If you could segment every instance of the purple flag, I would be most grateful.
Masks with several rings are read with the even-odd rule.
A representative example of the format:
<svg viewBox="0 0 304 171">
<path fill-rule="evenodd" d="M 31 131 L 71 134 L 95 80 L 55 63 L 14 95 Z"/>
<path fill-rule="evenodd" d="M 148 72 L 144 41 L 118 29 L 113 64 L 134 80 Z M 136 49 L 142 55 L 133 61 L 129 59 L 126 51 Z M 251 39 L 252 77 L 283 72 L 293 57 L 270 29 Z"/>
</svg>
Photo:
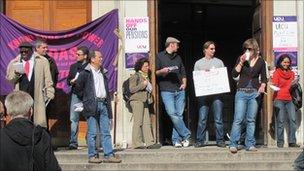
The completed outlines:
<svg viewBox="0 0 304 171">
<path fill-rule="evenodd" d="M 103 67 L 108 70 L 109 86 L 110 91 L 112 92 L 116 91 L 117 85 L 117 67 L 115 63 L 118 51 L 118 37 L 114 34 L 114 30 L 118 28 L 118 10 L 116 9 L 91 22 L 77 28 L 65 31 L 53 32 L 36 30 L 18 23 L 10 19 L 1 13 L 0 16 L 0 43 L 1 41 L 0 50 L 0 95 L 5 95 L 12 91 L 12 86 L 5 78 L 7 65 L 12 59 L 16 57 L 19 52 L 19 44 L 24 41 L 27 41 L 33 44 L 37 38 L 46 40 L 49 46 L 49 50 L 48 54 L 55 59 L 59 70 L 59 80 L 57 86 L 57 88 L 61 89 L 66 92 L 68 92 L 69 88 L 66 83 L 66 78 L 68 74 L 70 65 L 76 62 L 76 46 L 86 46 L 90 49 L 95 50 L 100 50 L 103 55 Z"/>
</svg>

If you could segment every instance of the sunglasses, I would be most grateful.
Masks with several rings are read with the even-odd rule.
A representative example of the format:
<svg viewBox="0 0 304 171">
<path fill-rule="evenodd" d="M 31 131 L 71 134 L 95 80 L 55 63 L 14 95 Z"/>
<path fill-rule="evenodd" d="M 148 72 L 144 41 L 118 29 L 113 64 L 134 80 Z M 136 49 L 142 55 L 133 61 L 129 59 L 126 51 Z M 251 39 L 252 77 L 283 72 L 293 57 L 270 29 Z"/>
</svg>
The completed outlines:
<svg viewBox="0 0 304 171">
<path fill-rule="evenodd" d="M 244 48 L 244 50 L 249 50 L 250 51 L 254 49 L 252 48 Z"/>
<path fill-rule="evenodd" d="M 76 53 L 77 56 L 85 55 L 83 54 Z"/>
<path fill-rule="evenodd" d="M 19 52 L 22 54 L 25 53 L 26 54 L 30 52 L 27 50 L 23 50 Z"/>
</svg>

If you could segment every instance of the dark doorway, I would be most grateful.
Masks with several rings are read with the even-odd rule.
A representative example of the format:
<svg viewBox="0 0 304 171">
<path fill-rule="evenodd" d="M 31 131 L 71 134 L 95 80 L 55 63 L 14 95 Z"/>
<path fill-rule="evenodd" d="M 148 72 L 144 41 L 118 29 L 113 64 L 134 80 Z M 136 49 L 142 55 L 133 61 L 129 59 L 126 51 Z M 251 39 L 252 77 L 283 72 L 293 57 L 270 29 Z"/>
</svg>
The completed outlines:
<svg viewBox="0 0 304 171">
<path fill-rule="evenodd" d="M 198 116 L 198 108 L 197 99 L 195 95 L 192 77 L 193 66 L 197 60 L 203 57 L 202 48 L 204 42 L 211 40 L 216 43 L 216 56 L 222 60 L 227 68 L 230 81 L 230 93 L 223 94 L 224 102 L 223 118 L 224 124 L 224 133 L 230 133 L 231 126 L 233 121 L 234 109 L 234 98 L 236 82 L 231 78 L 230 73 L 238 56 L 242 53 L 242 43 L 253 35 L 252 26 L 253 16 L 255 8 L 254 1 L 250 0 L 235 1 L 225 0 L 177 0 L 173 1 L 167 0 L 161 0 L 158 4 L 158 15 L 159 21 L 158 25 L 159 41 L 159 49 L 163 50 L 166 37 L 171 36 L 178 38 L 181 42 L 179 52 L 178 52 L 182 58 L 186 68 L 188 81 L 187 95 L 187 102 L 184 117 L 186 124 L 192 133 L 192 139 L 195 141 Z M 171 139 L 172 125 L 170 119 L 166 114 L 163 105 L 160 109 L 160 115 L 159 119 L 160 127 L 160 140 L 163 144 L 170 143 Z M 208 118 L 208 128 L 210 141 L 215 141 L 215 134 L 212 113 Z M 256 132 L 263 127 L 259 121 L 261 117 L 258 114 Z M 262 139 L 259 134 L 256 135 L 257 140 Z"/>
</svg>

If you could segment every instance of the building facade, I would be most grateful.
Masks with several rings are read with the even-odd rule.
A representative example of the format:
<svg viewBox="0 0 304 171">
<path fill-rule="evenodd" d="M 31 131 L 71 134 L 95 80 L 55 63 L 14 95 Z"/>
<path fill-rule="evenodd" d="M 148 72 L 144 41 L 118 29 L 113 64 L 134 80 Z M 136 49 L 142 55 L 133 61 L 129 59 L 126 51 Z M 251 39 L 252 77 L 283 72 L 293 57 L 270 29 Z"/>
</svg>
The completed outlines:
<svg viewBox="0 0 304 171">
<path fill-rule="evenodd" d="M 113 101 L 115 117 L 115 127 L 113 131 L 114 143 L 119 144 L 126 142 L 131 145 L 132 116 L 125 107 L 122 97 L 122 82 L 128 78 L 134 71 L 125 69 L 125 56 L 124 21 L 125 17 L 149 17 L 149 25 L 150 47 L 149 55 L 153 72 L 155 70 L 154 63 L 157 52 L 164 49 L 164 41 L 167 36 L 173 36 L 181 40 L 180 53 L 185 64 L 189 81 L 187 93 L 187 102 L 184 118 L 194 137 L 196 129 L 198 110 L 197 104 L 191 79 L 191 75 L 195 61 L 202 57 L 202 46 L 204 41 L 213 40 L 217 43 L 217 55 L 224 61 L 226 68 L 231 69 L 234 65 L 235 59 L 240 53 L 241 45 L 245 39 L 253 36 L 259 41 L 261 48 L 261 54 L 270 67 L 274 62 L 272 25 L 274 16 L 297 16 L 297 62 L 301 85 L 303 85 L 303 39 L 303 18 L 304 12 L 302 0 L 286 1 L 246 0 L 237 2 L 226 0 L 213 1 L 179 0 L 172 2 L 159 0 L 151 1 L 110 1 L 106 0 L 90 1 L 81 0 L 71 1 L 13 1 L 5 0 L 1 6 L 5 14 L 11 18 L 30 27 L 45 30 L 62 30 L 76 27 L 95 19 L 114 9 L 118 9 L 119 15 L 119 49 L 118 72 L 118 88 Z M 272 93 L 268 87 L 268 95 L 264 97 L 263 108 L 258 116 L 256 134 L 259 143 L 271 146 L 276 144 L 274 139 L 269 132 L 272 115 Z M 156 113 L 152 118 L 154 135 L 158 141 L 164 144 L 170 139 L 171 126 L 165 113 L 158 92 L 154 91 L 156 102 L 154 106 Z M 224 111 L 224 120 L 225 132 L 230 132 L 233 116 L 233 101 L 235 89 L 235 83 L 230 79 L 231 93 L 223 95 L 225 100 Z M 303 108 L 298 115 L 298 121 L 297 142 L 303 144 Z M 55 137 L 60 137 L 57 142 L 65 144 L 69 130 L 61 127 Z M 80 124 L 81 133 L 79 137 L 84 145 L 84 141 L 86 126 L 84 119 Z M 67 117 L 54 117 L 53 124 L 62 120 L 65 127 L 70 127 Z M 214 131 L 209 131 L 209 139 L 214 141 Z M 154 73 L 152 75 L 154 90 L 157 90 Z M 213 125 L 208 125 L 208 130 L 213 130 Z M 67 116 L 69 111 L 65 111 Z"/>
</svg>

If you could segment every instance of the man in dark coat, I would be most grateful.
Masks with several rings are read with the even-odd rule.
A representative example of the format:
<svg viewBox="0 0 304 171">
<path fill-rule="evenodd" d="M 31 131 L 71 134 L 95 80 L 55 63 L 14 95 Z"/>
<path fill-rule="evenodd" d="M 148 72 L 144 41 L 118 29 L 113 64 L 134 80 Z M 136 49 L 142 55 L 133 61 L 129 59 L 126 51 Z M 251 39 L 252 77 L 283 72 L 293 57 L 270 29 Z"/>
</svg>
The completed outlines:
<svg viewBox="0 0 304 171">
<path fill-rule="evenodd" d="M 75 111 L 75 107 L 74 105 L 82 101 L 77 97 L 75 88 L 77 77 L 78 79 L 79 74 L 87 65 L 87 58 L 89 51 L 89 49 L 85 46 L 81 46 L 77 48 L 76 56 L 77 62 L 73 63 L 70 67 L 69 73 L 67 79 L 67 84 L 72 87 L 71 88 L 70 112 L 71 131 L 69 147 L 70 151 L 78 148 L 78 128 L 80 116 L 80 112 Z"/>
<path fill-rule="evenodd" d="M 75 87 L 78 98 L 82 100 L 83 106 L 83 116 L 86 118 L 88 127 L 87 136 L 88 151 L 89 163 L 99 163 L 103 162 L 114 163 L 120 163 L 121 159 L 117 156 L 114 155 L 111 136 L 110 131 L 112 123 L 112 113 L 110 96 L 107 82 L 108 83 L 106 75 L 104 70 L 101 66 L 102 58 L 102 54 L 98 51 L 90 51 L 88 58 L 89 63 L 85 68 L 79 75 L 76 82 L 76 87 Z M 98 152 L 95 145 L 96 144 L 97 134 L 101 134 L 100 138 L 103 149 L 104 157 L 103 159 L 99 158 Z"/>
<path fill-rule="evenodd" d="M 16 171 L 33 170 L 42 171 L 46 170 L 51 171 L 56 171 L 61 170 L 53 151 L 51 145 L 51 139 L 48 133 L 40 125 L 36 126 L 29 119 L 32 113 L 33 100 L 31 96 L 27 93 L 22 91 L 14 91 L 7 96 L 5 101 L 5 105 L 7 109 L 7 119 L 8 123 L 0 132 L 0 170 L 7 171 Z"/>
</svg>

